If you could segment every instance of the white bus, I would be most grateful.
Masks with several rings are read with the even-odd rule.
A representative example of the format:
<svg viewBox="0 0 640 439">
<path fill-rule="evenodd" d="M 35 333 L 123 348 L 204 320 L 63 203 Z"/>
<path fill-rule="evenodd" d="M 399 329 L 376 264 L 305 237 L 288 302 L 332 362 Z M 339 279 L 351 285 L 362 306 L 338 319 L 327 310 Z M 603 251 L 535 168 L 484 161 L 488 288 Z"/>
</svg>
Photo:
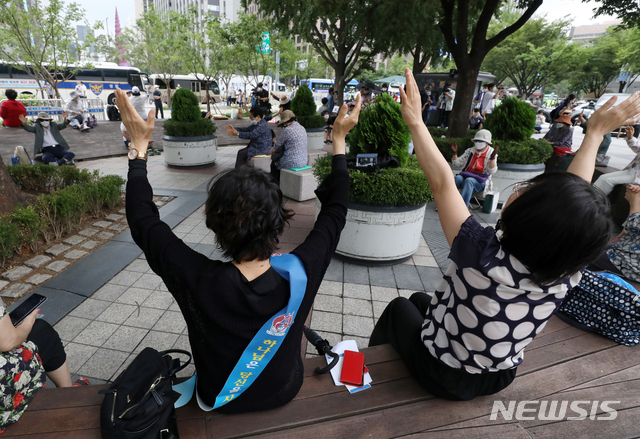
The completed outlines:
<svg viewBox="0 0 640 439">
<path fill-rule="evenodd" d="M 170 86 L 173 95 L 178 86 L 191 90 L 198 96 L 200 103 L 206 103 L 206 89 L 207 81 L 200 80 L 193 74 L 187 75 L 175 75 L 170 82 Z M 150 85 L 158 85 L 163 95 L 162 99 L 166 104 L 167 100 L 167 88 L 166 84 L 162 78 L 162 75 L 154 74 L 149 76 Z M 212 80 L 208 82 L 209 90 L 209 94 L 214 103 L 221 103 L 220 89 L 217 81 Z"/>
<path fill-rule="evenodd" d="M 62 98 L 66 100 L 69 99 L 69 93 L 74 90 L 78 82 L 82 81 L 87 88 L 87 99 L 100 99 L 107 104 L 115 104 L 115 89 L 131 90 L 132 86 L 137 86 L 144 91 L 149 81 L 147 75 L 135 67 L 125 67 L 109 62 L 93 63 L 93 69 L 83 68 L 77 69 L 71 65 L 65 74 L 66 80 L 58 83 L 58 89 Z M 0 63 L 0 94 L 9 89 L 14 89 L 20 94 L 33 94 L 35 99 L 43 96 L 36 80 L 26 72 L 8 64 Z M 42 80 L 40 84 L 43 88 L 45 84 Z M 46 99 L 46 92 L 43 93 Z"/>
</svg>

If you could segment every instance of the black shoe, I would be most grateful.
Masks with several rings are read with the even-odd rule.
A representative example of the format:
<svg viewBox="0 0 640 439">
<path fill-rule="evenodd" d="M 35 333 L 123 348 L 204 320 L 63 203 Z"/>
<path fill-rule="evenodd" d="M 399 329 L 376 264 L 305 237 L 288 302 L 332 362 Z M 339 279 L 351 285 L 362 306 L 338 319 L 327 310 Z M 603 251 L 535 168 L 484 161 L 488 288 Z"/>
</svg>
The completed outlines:
<svg viewBox="0 0 640 439">
<path fill-rule="evenodd" d="M 57 160 L 58 167 L 59 166 L 66 165 L 67 162 L 63 159 L 61 159 Z"/>
</svg>

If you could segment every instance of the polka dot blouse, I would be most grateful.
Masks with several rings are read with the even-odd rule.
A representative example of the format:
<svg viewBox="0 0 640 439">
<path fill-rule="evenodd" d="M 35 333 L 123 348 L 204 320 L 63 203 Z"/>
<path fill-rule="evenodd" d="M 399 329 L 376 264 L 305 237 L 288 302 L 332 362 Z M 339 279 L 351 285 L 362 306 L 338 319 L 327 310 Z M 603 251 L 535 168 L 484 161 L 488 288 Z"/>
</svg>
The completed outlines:
<svg viewBox="0 0 640 439">
<path fill-rule="evenodd" d="M 433 356 L 448 366 L 475 374 L 499 371 L 516 367 L 522 362 L 525 348 L 542 329 L 564 298 L 567 291 L 579 283 L 581 276 L 579 272 L 552 285 L 540 286 L 532 281 L 530 272 L 514 257 L 508 254 L 501 246 L 492 227 L 483 228 L 471 215 L 465 222 L 453 243 L 449 257 L 452 262 L 447 270 L 426 314 L 421 335 L 425 345 Z"/>
</svg>

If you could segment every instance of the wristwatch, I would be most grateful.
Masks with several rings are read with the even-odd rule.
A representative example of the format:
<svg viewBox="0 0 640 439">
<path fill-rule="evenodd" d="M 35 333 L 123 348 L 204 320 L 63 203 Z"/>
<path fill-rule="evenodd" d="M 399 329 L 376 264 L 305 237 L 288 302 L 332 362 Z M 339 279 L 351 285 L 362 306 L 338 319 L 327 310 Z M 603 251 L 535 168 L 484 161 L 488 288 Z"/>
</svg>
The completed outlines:
<svg viewBox="0 0 640 439">
<path fill-rule="evenodd" d="M 147 153 L 146 149 L 144 152 L 138 150 L 134 148 L 133 148 L 129 150 L 128 156 L 129 160 L 134 160 L 139 158 L 145 160 L 146 162 L 147 158 Z"/>
</svg>

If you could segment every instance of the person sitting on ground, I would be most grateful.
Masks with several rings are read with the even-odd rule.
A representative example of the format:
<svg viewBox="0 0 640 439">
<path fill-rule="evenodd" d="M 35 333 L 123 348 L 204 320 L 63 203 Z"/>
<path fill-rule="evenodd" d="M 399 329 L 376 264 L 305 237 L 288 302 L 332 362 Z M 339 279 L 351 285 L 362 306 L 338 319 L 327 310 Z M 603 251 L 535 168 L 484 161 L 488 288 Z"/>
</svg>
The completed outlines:
<svg viewBox="0 0 640 439">
<path fill-rule="evenodd" d="M 0 105 L 0 116 L 3 120 L 3 125 L 7 127 L 20 127 L 21 124 L 19 116 L 21 115 L 25 117 L 28 115 L 25 107 L 21 102 L 16 100 L 18 93 L 12 89 L 7 89 L 5 93 L 7 100 Z"/>
<path fill-rule="evenodd" d="M 469 120 L 469 129 L 477 130 L 481 130 L 483 128 L 483 124 L 484 120 L 481 115 L 480 112 L 480 108 L 474 108 L 473 111 L 472 116 Z"/>
<path fill-rule="evenodd" d="M 621 184 L 628 184 L 632 183 L 636 184 L 640 184 L 640 142 L 633 136 L 635 131 L 632 125 L 626 128 L 626 139 L 627 145 L 637 156 L 621 171 L 607 173 L 602 175 L 595 181 L 594 185 L 600 189 L 606 194 L 609 195 L 616 185 Z M 589 127 L 591 124 L 589 121 Z"/>
<path fill-rule="evenodd" d="M 22 124 L 21 127 L 27 131 L 35 134 L 34 150 L 33 154 L 34 158 L 37 154 L 42 153 L 42 161 L 46 164 L 53 163 L 59 165 L 74 165 L 73 159 L 76 155 L 69 150 L 69 145 L 59 132 L 70 124 L 66 112 L 62 113 L 65 120 L 63 123 L 52 123 L 52 117 L 44 112 L 39 113 L 36 121 L 33 125 L 29 125 L 25 117 L 21 115 L 20 120 Z"/>
<path fill-rule="evenodd" d="M 535 128 L 535 133 L 540 134 L 541 132 L 542 126 L 545 122 L 544 110 L 540 109 L 537 112 L 536 116 L 536 120 L 534 130 Z"/>
<path fill-rule="evenodd" d="M 455 183 L 458 189 L 462 190 L 461 194 L 466 206 L 468 207 L 473 193 L 484 190 L 486 183 L 497 170 L 497 163 L 496 163 L 498 148 L 491 148 L 491 133 L 487 130 L 479 130 L 473 139 L 474 147 L 468 149 L 458 158 L 458 147 L 456 142 L 452 143 L 451 148 L 454 153 L 452 157 L 452 166 L 455 168 L 463 167 L 462 171 L 455 177 Z"/>
<path fill-rule="evenodd" d="M 257 155 L 269 155 L 272 143 L 270 129 L 267 122 L 264 118 L 264 107 L 258 106 L 254 106 L 249 111 L 249 117 L 252 122 L 248 127 L 235 127 L 228 125 L 224 127 L 227 132 L 230 136 L 237 136 L 242 139 L 249 139 L 250 141 L 247 147 L 240 149 L 237 154 L 235 169 L 245 165 L 248 160 Z"/>
<path fill-rule="evenodd" d="M 418 160 L 427 178 L 434 197 L 444 234 L 451 249 L 449 256 L 451 263 L 433 297 L 421 292 L 406 298 L 395 298 L 385 309 L 372 332 L 369 345 L 391 344 L 421 386 L 434 396 L 454 400 L 470 400 L 478 396 L 493 394 L 507 387 L 514 380 L 518 366 L 522 363 L 527 345 L 541 332 L 569 290 L 579 283 L 582 269 L 599 256 L 609 240 L 613 228 L 607 197 L 590 184 L 598 146 L 604 134 L 615 128 L 639 119 L 640 92 L 614 107 L 615 96 L 591 116 L 589 130 L 568 172 L 543 174 L 516 186 L 506 202 L 496 228 L 481 226 L 469 212 L 457 190 L 450 168 L 421 119 L 418 89 L 410 69 L 406 69 L 407 91 L 402 90 L 402 115 L 411 132 Z"/>
<path fill-rule="evenodd" d="M 277 113 L 271 116 L 273 117 L 270 118 L 275 118 L 276 116 L 280 116 L 284 111 L 292 109 L 291 108 L 291 102 L 290 98 L 284 95 L 279 98 L 279 109 Z"/>
<path fill-rule="evenodd" d="M 307 148 L 307 141 L 306 130 L 298 123 L 294 113 L 290 109 L 282 113 L 279 126 L 284 128 L 270 152 L 272 160 L 271 165 L 271 173 L 276 182 L 280 182 L 280 169 L 300 168 L 306 166 L 308 161 Z"/>
<path fill-rule="evenodd" d="M 40 309 L 35 310 L 21 322 L 18 326 L 14 327 L 10 316 L 0 299 L 0 386 L 4 403 L 0 407 L 0 435 L 7 426 L 18 421 L 39 390 L 44 387 L 46 380 L 45 373 L 58 388 L 84 385 L 90 385 L 89 381 L 81 377 L 72 385 L 67 358 L 60 336 L 49 323 L 36 317 Z"/>
<path fill-rule="evenodd" d="M 284 207 L 282 193 L 269 174 L 259 169 L 248 167 L 235 169 L 221 175 L 211 182 L 205 207 L 206 226 L 214 232 L 218 243 L 228 261 L 211 260 L 192 249 L 174 234 L 169 226 L 160 220 L 158 211 L 153 201 L 153 191 L 147 179 L 147 162 L 142 158 L 129 161 L 126 206 L 127 218 L 133 238 L 143 251 L 152 270 L 161 277 L 180 308 L 186 322 L 197 376 L 196 393 L 199 406 L 205 410 L 211 410 L 217 396 L 249 343 L 266 322 L 273 322 L 275 314 L 287 306 L 291 295 L 290 284 L 271 265 L 270 257 L 277 249 L 278 240 L 293 213 Z M 316 191 L 322 206 L 313 229 L 302 244 L 292 251 L 301 263 L 307 279 L 304 297 L 285 337 L 278 337 L 279 351 L 245 392 L 216 410 L 221 413 L 239 413 L 277 408 L 291 401 L 302 387 L 304 371 L 300 351 L 303 326 L 331 259 L 345 223 L 348 203 L 349 183 L 345 154 L 345 136 L 358 120 L 358 109 L 345 119 L 347 106 L 343 106 L 334 129 L 333 161 L 332 172 Z M 144 122 L 128 102 L 121 109 L 122 117 L 139 157 L 143 158 L 154 128 L 153 121 Z"/>
<path fill-rule="evenodd" d="M 134 86 L 131 91 L 131 95 L 129 98 L 137 112 L 139 113 L 144 120 L 146 120 L 147 114 L 145 110 L 145 105 L 147 100 L 146 96 L 141 95 L 140 89 L 136 86 Z"/>
<path fill-rule="evenodd" d="M 640 282 L 640 185 L 636 184 L 628 184 L 624 198 L 629 202 L 630 206 L 629 215 L 623 225 L 623 230 L 615 240 L 615 243 L 610 243 L 598 259 L 587 266 L 587 270 L 599 272 L 610 272 L 623 277 L 632 282 Z"/>
<path fill-rule="evenodd" d="M 321 103 L 322 105 L 318 108 L 317 113 L 320 115 L 322 115 L 324 111 L 328 111 L 329 109 L 327 105 L 328 103 L 328 98 L 324 97 L 321 99 Z"/>
<path fill-rule="evenodd" d="M 567 171 L 571 159 L 564 159 L 568 156 L 573 156 L 572 145 L 573 133 L 574 129 L 572 124 L 570 111 L 565 110 L 560 117 L 555 120 L 550 129 L 543 138 L 545 140 L 553 146 L 553 155 L 545 164 L 545 172 Z"/>
<path fill-rule="evenodd" d="M 86 115 L 86 110 L 81 102 L 80 102 L 78 93 L 75 90 L 70 92 L 70 98 L 66 104 L 65 110 L 70 116 L 70 120 L 69 124 L 72 128 L 79 129 L 84 132 L 89 130 L 88 122 L 88 118 Z"/>
</svg>

